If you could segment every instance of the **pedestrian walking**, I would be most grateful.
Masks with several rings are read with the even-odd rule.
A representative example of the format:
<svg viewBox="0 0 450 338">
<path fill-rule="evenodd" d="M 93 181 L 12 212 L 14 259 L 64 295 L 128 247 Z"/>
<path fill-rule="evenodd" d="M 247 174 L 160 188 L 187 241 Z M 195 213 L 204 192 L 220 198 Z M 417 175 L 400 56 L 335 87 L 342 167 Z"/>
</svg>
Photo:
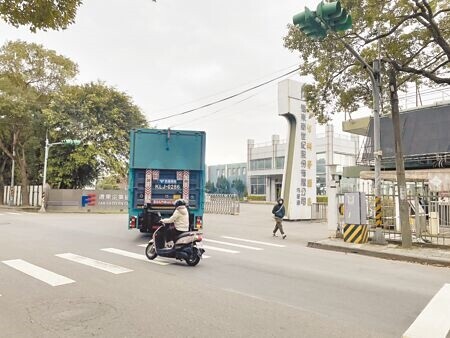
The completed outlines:
<svg viewBox="0 0 450 338">
<path fill-rule="evenodd" d="M 283 230 L 282 222 L 285 215 L 284 199 L 280 198 L 277 200 L 277 204 L 273 207 L 272 212 L 274 216 L 276 223 L 275 227 L 273 231 L 273 235 L 275 238 L 277 230 L 280 230 L 283 239 L 287 238 L 286 237 L 286 235 Z"/>
</svg>

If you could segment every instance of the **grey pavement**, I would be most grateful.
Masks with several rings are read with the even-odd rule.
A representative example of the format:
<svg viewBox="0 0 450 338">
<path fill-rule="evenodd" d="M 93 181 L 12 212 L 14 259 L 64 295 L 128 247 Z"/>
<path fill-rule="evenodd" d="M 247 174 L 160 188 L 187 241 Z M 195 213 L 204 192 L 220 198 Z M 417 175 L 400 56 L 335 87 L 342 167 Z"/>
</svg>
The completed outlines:
<svg viewBox="0 0 450 338">
<path fill-rule="evenodd" d="M 204 237 L 217 242 L 204 242 L 211 247 L 238 252 L 206 250 L 209 257 L 193 268 L 183 263 L 175 263 L 164 266 L 107 252 L 100 249 L 113 248 L 144 255 L 144 248 L 137 245 L 146 243 L 149 237 L 134 230 L 127 230 L 127 215 L 69 214 L 5 213 L 0 209 L 0 261 L 20 259 L 76 281 L 72 283 L 53 287 L 12 268 L 4 263 L 0 263 L 0 337 L 400 337 L 440 288 L 450 281 L 449 269 L 387 260 L 308 248 L 306 243 L 326 238 L 326 225 L 321 223 L 284 222 L 287 240 L 271 236 L 274 223 L 270 213 L 272 206 L 242 204 L 240 216 L 218 215 L 205 215 Z M 54 256 L 63 253 L 71 253 L 124 267 L 134 271 L 116 275 Z M 245 241 L 241 239 L 285 246 L 277 247 Z M 255 251 L 241 246 L 261 249 Z"/>
</svg>

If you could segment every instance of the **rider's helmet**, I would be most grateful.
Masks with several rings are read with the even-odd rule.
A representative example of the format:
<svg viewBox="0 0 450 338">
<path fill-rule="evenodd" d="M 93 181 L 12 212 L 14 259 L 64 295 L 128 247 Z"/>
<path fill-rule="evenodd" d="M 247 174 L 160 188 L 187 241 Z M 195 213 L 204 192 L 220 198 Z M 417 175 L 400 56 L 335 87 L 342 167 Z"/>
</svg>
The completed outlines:
<svg viewBox="0 0 450 338">
<path fill-rule="evenodd" d="M 186 202 L 182 199 L 177 199 L 174 203 L 174 205 L 175 207 L 184 206 L 186 205 Z"/>
</svg>

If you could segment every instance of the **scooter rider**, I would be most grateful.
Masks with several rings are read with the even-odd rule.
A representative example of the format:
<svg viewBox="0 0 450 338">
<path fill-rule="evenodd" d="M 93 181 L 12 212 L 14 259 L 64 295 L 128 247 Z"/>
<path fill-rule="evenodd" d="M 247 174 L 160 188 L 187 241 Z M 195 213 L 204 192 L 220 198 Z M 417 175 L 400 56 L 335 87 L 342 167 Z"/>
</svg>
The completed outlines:
<svg viewBox="0 0 450 338">
<path fill-rule="evenodd" d="M 161 222 L 165 224 L 173 224 L 173 226 L 169 225 L 165 232 L 166 236 L 166 240 L 167 242 L 171 240 L 175 241 L 176 239 L 181 233 L 189 231 L 189 214 L 188 210 L 186 206 L 186 202 L 182 199 L 179 199 L 174 202 L 175 209 L 171 217 L 166 219 L 162 219 Z"/>
</svg>

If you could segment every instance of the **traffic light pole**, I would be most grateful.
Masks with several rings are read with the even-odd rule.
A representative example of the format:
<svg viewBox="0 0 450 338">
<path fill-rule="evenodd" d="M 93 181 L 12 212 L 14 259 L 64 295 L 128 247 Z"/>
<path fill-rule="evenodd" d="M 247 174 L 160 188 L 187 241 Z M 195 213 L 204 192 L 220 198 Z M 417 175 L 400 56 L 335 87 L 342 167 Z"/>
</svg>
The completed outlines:
<svg viewBox="0 0 450 338">
<path fill-rule="evenodd" d="M 374 236 L 371 243 L 378 244 L 387 244 L 382 229 L 382 220 L 381 197 L 381 158 L 382 156 L 380 134 L 380 60 L 375 60 L 372 67 L 347 43 L 342 38 L 340 40 L 346 48 L 364 67 L 369 75 L 372 84 L 373 98 L 373 115 L 374 121 L 373 126 L 374 152 L 373 150 L 375 161 L 375 185 L 374 189 L 375 201 L 375 221 L 376 227 Z"/>
<path fill-rule="evenodd" d="M 54 145 L 63 144 L 63 142 L 49 143 L 48 137 L 48 133 L 46 133 L 45 148 L 44 164 L 43 181 L 42 187 L 41 202 L 41 207 L 39 211 L 40 213 L 46 212 L 45 204 L 48 197 L 45 194 L 46 179 L 47 173 L 47 166 L 49 151 L 50 147 Z"/>
</svg>

